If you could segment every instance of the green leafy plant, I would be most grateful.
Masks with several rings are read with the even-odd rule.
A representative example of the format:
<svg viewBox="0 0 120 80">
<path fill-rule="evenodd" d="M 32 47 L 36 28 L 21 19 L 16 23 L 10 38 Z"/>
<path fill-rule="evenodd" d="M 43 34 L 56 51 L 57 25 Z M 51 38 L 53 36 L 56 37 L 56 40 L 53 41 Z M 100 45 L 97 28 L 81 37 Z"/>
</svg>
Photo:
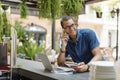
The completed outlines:
<svg viewBox="0 0 120 80">
<path fill-rule="evenodd" d="M 3 28 L 5 28 L 5 36 L 9 37 L 10 35 L 10 29 L 12 25 L 10 24 L 7 18 L 7 15 L 6 10 L 7 10 L 9 6 L 7 5 L 2 5 L 0 2 L 0 41 L 2 41 L 3 33 Z M 2 9 L 4 10 L 1 10 Z"/>
<path fill-rule="evenodd" d="M 2 41 L 2 37 L 1 39 L 2 35 L 2 33 L 1 35 L 2 31 L 3 20 L 2 13 L 2 9 L 1 11 L 2 5 L 0 1 L 0 28 L 1 26 L 0 31 L 0 41 Z"/>
<path fill-rule="evenodd" d="M 27 31 L 24 30 L 23 26 L 21 26 L 19 22 L 16 21 L 14 25 L 12 26 L 16 29 L 17 33 L 17 38 L 20 40 L 18 41 L 24 42 L 28 40 L 25 39 L 27 34 Z"/>
<path fill-rule="evenodd" d="M 34 57 L 34 56 L 37 52 L 38 54 L 39 48 L 38 49 L 37 44 L 34 44 L 30 43 L 32 44 L 28 44 L 24 47 L 24 51 L 26 55 L 26 56 L 30 57 L 33 61 Z"/>
<path fill-rule="evenodd" d="M 39 10 L 39 17 L 48 18 L 52 18 L 53 19 L 62 17 L 61 16 L 61 0 L 37 0 L 37 6 Z"/>
<path fill-rule="evenodd" d="M 64 4 L 62 6 L 63 10 L 63 14 L 69 15 L 72 16 L 78 16 L 78 15 L 80 11 L 83 7 L 83 2 L 84 4 L 83 0 L 62 0 L 62 4 Z"/>
<path fill-rule="evenodd" d="M 61 9 L 62 11 L 61 6 L 61 0 L 51 0 L 52 4 L 51 2 L 51 15 L 52 19 L 56 19 L 61 17 L 61 12 L 62 14 Z"/>
<path fill-rule="evenodd" d="M 82 0 L 38 0 L 37 2 L 37 6 L 39 10 L 39 17 L 50 18 L 54 19 L 59 18 L 64 14 L 65 15 L 78 16 L 78 15 L 80 11 L 83 7 L 84 1 Z"/>
<path fill-rule="evenodd" d="M 18 57 L 23 58 L 27 58 L 28 60 L 28 58 L 32 60 L 34 60 L 34 58 L 35 54 L 40 53 L 48 53 L 48 50 L 50 49 L 46 49 L 46 45 L 45 47 L 46 43 L 44 42 L 40 45 L 38 46 L 35 42 L 34 44 L 32 40 L 31 42 L 32 35 L 28 35 L 30 34 L 26 31 L 24 29 L 20 24 L 19 22 L 15 22 L 14 27 L 16 29 L 17 33 L 18 42 L 17 47 L 17 51 Z"/>
<path fill-rule="evenodd" d="M 23 0 L 19 5 L 20 14 L 21 18 L 26 18 L 28 13 L 28 8 L 25 2 L 25 0 Z"/>
<path fill-rule="evenodd" d="M 91 10 L 94 10 L 95 11 L 98 18 L 101 18 L 102 16 L 102 12 L 100 7 L 98 6 L 90 6 Z"/>
<path fill-rule="evenodd" d="M 50 18 L 50 17 L 51 13 L 50 15 L 51 11 L 51 1 L 49 0 L 38 0 L 37 2 L 37 6 L 39 10 L 39 17 Z"/>
<path fill-rule="evenodd" d="M 34 58 L 35 54 L 42 53 L 48 53 L 48 50 L 50 49 L 46 49 L 45 46 L 46 43 L 42 43 L 40 46 L 36 46 L 38 45 L 30 42 L 26 42 L 28 43 L 23 43 L 23 46 L 18 46 L 18 50 L 19 52 L 18 53 L 22 59 L 24 57 L 24 58 L 27 57 L 28 59 L 28 57 L 33 60 L 34 60 Z M 23 56 L 21 56 L 22 54 Z"/>
<path fill-rule="evenodd" d="M 101 8 L 98 6 L 90 6 L 91 10 L 93 10 L 97 12 L 101 12 Z"/>
</svg>

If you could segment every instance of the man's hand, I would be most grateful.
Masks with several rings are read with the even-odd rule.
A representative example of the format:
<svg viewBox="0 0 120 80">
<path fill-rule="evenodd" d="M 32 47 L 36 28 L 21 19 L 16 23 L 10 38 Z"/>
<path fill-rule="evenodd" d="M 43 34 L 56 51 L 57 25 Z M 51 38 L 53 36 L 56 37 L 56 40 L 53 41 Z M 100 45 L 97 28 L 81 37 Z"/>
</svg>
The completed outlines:
<svg viewBox="0 0 120 80">
<path fill-rule="evenodd" d="M 87 65 L 83 62 L 79 63 L 76 65 L 70 67 L 74 69 L 78 72 L 83 72 L 87 71 L 89 67 L 87 66 L 89 65 Z"/>
<path fill-rule="evenodd" d="M 65 51 L 66 46 L 67 44 L 68 38 L 68 34 L 64 31 L 62 35 L 62 48 L 61 49 Z"/>
</svg>

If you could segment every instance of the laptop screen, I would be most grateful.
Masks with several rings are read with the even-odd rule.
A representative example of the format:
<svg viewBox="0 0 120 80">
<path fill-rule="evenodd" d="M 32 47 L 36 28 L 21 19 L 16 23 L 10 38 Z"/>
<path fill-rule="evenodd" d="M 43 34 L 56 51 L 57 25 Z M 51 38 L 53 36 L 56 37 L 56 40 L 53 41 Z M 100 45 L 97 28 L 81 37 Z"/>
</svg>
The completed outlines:
<svg viewBox="0 0 120 80">
<path fill-rule="evenodd" d="M 39 56 L 45 68 L 45 70 L 52 71 L 53 69 L 51 64 L 46 54 L 38 54 L 41 56 Z"/>
</svg>

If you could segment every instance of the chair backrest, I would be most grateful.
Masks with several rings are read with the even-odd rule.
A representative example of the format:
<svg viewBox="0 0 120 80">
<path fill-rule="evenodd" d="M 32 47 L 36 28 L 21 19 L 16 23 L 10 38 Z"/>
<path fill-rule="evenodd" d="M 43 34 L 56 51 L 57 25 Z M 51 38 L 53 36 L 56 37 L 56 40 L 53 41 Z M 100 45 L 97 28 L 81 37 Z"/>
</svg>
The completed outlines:
<svg viewBox="0 0 120 80">
<path fill-rule="evenodd" d="M 0 43 L 0 70 L 8 70 L 8 52 L 7 47 L 8 49 L 7 44 L 8 43 Z"/>
<path fill-rule="evenodd" d="M 101 52 L 103 56 L 105 59 L 105 60 L 110 61 L 114 61 L 113 53 L 113 49 L 115 48 L 111 48 L 105 47 L 103 48 L 104 47 L 100 48 L 101 50 Z"/>
</svg>

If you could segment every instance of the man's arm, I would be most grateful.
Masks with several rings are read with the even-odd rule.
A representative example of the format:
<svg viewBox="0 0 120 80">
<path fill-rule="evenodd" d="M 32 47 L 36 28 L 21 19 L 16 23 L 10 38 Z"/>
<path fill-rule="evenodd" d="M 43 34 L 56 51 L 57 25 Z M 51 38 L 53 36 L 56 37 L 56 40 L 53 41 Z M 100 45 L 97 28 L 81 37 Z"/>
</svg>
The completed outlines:
<svg viewBox="0 0 120 80">
<path fill-rule="evenodd" d="M 60 52 L 57 59 L 57 64 L 60 66 L 64 66 L 66 58 L 65 60 L 65 51 L 60 50 Z"/>
<path fill-rule="evenodd" d="M 66 46 L 65 42 L 62 42 L 62 47 L 61 47 L 59 55 L 58 54 L 57 62 L 59 66 L 64 66 L 66 59 L 65 58 Z"/>
<path fill-rule="evenodd" d="M 100 47 L 99 46 L 95 47 L 92 51 L 92 53 L 94 56 L 90 62 L 88 64 L 93 61 L 98 61 L 102 59 L 102 55 L 100 49 Z"/>
<path fill-rule="evenodd" d="M 88 70 L 89 68 L 89 63 L 93 61 L 97 61 L 101 60 L 102 56 L 102 54 L 101 54 L 99 46 L 95 47 L 92 51 L 92 53 L 94 56 L 91 61 L 87 64 L 86 64 L 83 62 L 79 63 L 78 66 L 72 66 L 72 69 L 73 67 L 76 71 L 80 72 L 84 72 Z"/>
<path fill-rule="evenodd" d="M 66 47 L 68 39 L 68 34 L 65 33 L 67 32 L 63 32 L 62 39 L 62 44 L 59 55 L 58 54 L 57 63 L 59 66 L 64 66 L 65 64 L 66 59 L 65 58 Z"/>
</svg>

